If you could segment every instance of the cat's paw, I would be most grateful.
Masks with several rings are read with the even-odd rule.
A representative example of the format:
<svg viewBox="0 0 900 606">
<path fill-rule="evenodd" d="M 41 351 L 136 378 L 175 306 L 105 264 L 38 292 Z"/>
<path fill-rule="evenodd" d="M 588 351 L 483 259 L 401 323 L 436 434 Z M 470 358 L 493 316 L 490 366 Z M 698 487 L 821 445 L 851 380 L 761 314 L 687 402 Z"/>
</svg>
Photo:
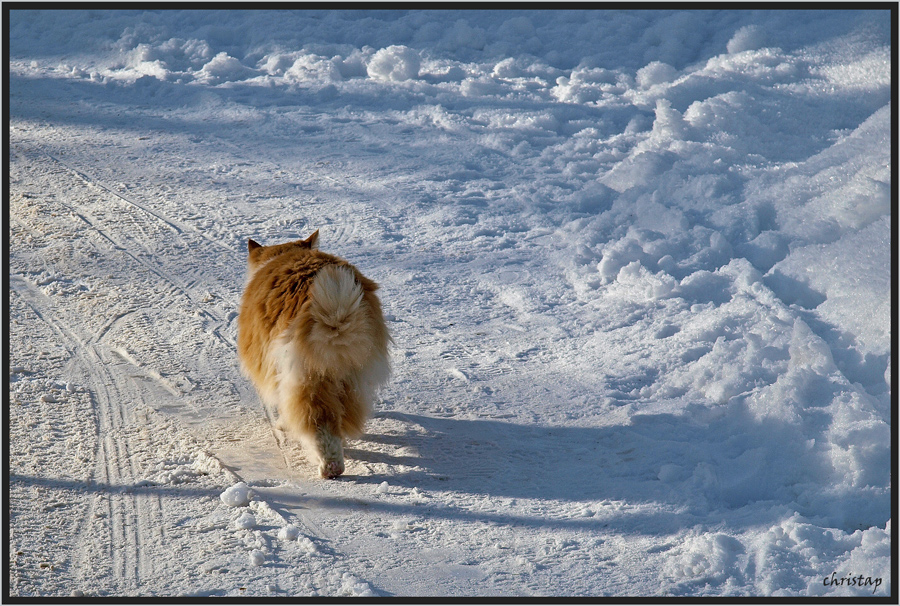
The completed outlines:
<svg viewBox="0 0 900 606">
<path fill-rule="evenodd" d="M 316 451 L 320 461 L 319 470 L 321 477 L 331 479 L 338 477 L 345 471 L 342 443 L 342 439 L 333 433 L 326 427 L 319 427 L 316 432 Z"/>
<path fill-rule="evenodd" d="M 325 479 L 335 479 L 344 473 L 344 464 L 340 461 L 328 461 L 322 463 L 319 469 L 321 477 Z"/>
</svg>

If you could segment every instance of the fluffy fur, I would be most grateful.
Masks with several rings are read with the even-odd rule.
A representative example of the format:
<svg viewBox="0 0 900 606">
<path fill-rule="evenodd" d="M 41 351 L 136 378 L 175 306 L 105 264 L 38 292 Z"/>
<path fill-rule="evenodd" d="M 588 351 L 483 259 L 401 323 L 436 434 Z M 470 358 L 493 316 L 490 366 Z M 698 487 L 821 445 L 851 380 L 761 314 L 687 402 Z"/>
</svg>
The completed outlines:
<svg viewBox="0 0 900 606">
<path fill-rule="evenodd" d="M 243 372 L 252 380 L 263 401 L 277 411 L 282 428 L 295 434 L 318 463 L 321 477 L 335 478 L 344 472 L 343 439 L 361 436 L 370 413 L 373 392 L 390 374 L 388 351 L 390 339 L 376 292 L 378 286 L 345 260 L 317 250 L 318 230 L 307 239 L 273 246 L 262 246 L 249 239 L 248 278 L 238 319 L 238 351 Z"/>
</svg>

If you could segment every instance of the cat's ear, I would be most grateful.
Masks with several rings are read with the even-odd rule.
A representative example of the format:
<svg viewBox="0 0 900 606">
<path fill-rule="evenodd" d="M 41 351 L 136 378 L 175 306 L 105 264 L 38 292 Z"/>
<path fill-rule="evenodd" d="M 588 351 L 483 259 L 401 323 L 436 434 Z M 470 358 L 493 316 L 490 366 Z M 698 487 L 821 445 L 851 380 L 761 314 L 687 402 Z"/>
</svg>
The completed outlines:
<svg viewBox="0 0 900 606">
<path fill-rule="evenodd" d="M 305 240 L 302 242 L 305 244 L 311 249 L 318 249 L 319 230 L 317 230 Z"/>
<path fill-rule="evenodd" d="M 250 238 L 248 241 L 248 252 L 252 252 L 254 250 L 261 247 L 262 246 Z"/>
</svg>

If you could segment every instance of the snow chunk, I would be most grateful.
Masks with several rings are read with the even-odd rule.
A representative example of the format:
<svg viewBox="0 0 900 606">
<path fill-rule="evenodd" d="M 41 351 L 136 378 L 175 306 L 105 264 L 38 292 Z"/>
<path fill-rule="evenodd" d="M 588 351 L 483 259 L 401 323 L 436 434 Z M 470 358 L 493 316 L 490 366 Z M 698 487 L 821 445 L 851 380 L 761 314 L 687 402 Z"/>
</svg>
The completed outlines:
<svg viewBox="0 0 900 606">
<path fill-rule="evenodd" d="M 342 583 L 340 594 L 346 596 L 373 597 L 377 597 L 369 584 L 357 578 L 353 575 L 349 573 L 344 573 L 341 579 Z"/>
<path fill-rule="evenodd" d="M 240 529 L 248 529 L 252 528 L 256 526 L 256 519 L 254 515 L 249 512 L 244 512 L 235 522 L 235 526 Z"/>
<path fill-rule="evenodd" d="M 765 46 L 766 40 L 765 34 L 757 25 L 748 25 L 737 30 L 726 46 L 728 54 L 735 54 L 746 51 L 757 50 Z"/>
<path fill-rule="evenodd" d="M 636 299 L 653 300 L 668 297 L 674 290 L 676 285 L 675 279 L 663 272 L 653 274 L 647 269 L 641 265 L 640 261 L 634 261 L 619 270 L 616 281 L 620 285 L 624 287 L 619 293 Z"/>
<path fill-rule="evenodd" d="M 253 71 L 246 67 L 237 59 L 224 52 L 220 52 L 197 72 L 196 79 L 200 82 L 214 85 L 229 81 L 242 80 L 248 78 Z"/>
<path fill-rule="evenodd" d="M 818 374 L 826 376 L 836 371 L 831 351 L 827 344 L 819 336 L 814 333 L 804 321 L 798 318 L 794 323 L 791 343 L 789 347 L 790 363 L 790 369 L 809 369 Z"/>
<path fill-rule="evenodd" d="M 169 460 L 158 462 L 153 469 L 153 474 L 142 481 L 149 484 L 179 484 L 193 481 L 199 476 L 215 475 L 224 472 L 231 473 L 223 469 L 219 461 L 202 450 L 196 452 L 191 459 L 186 457 L 180 457 L 173 461 Z"/>
<path fill-rule="evenodd" d="M 665 569 L 668 576 L 675 578 L 704 579 L 723 581 L 729 576 L 737 561 L 737 556 L 745 552 L 743 544 L 733 537 L 721 533 L 692 537 L 685 541 L 680 557 L 676 558 L 669 562 Z"/>
<path fill-rule="evenodd" d="M 658 84 L 662 84 L 670 82 L 675 79 L 677 72 L 674 67 L 665 63 L 658 61 L 654 61 L 637 71 L 636 78 L 637 84 L 642 88 L 646 89 Z"/>
<path fill-rule="evenodd" d="M 192 465 L 193 470 L 202 475 L 208 475 L 217 473 L 222 471 L 221 463 L 214 457 L 203 451 L 198 451 L 195 456 L 195 459 Z"/>
<path fill-rule="evenodd" d="M 255 500 L 249 503 L 250 508 L 257 516 L 257 517 L 265 520 L 274 525 L 282 525 L 287 523 L 284 517 L 272 508 L 267 502 L 260 500 Z"/>
<path fill-rule="evenodd" d="M 340 68 L 340 58 L 328 59 L 314 55 L 306 54 L 299 54 L 293 63 L 284 73 L 285 80 L 289 82 L 321 81 L 326 82 L 338 82 L 344 80 Z M 274 62 L 270 59 L 266 69 L 277 71 L 280 69 L 281 62 Z"/>
<path fill-rule="evenodd" d="M 231 507 L 242 507 L 249 504 L 252 491 L 246 483 L 242 482 L 238 483 L 225 490 L 220 496 L 222 502 Z"/>
<path fill-rule="evenodd" d="M 301 549 L 305 551 L 310 554 L 317 553 L 317 548 L 314 542 L 308 537 L 304 536 L 300 536 L 297 541 Z"/>
<path fill-rule="evenodd" d="M 263 565 L 265 561 L 265 555 L 261 550 L 257 549 L 252 549 L 249 554 L 249 561 L 251 565 L 257 567 Z"/>
<path fill-rule="evenodd" d="M 420 67 L 420 59 L 418 54 L 413 50 L 405 46 L 392 45 L 376 52 L 367 65 L 367 73 L 372 79 L 397 82 L 418 78 Z"/>
<path fill-rule="evenodd" d="M 280 540 L 287 541 L 292 541 L 297 539 L 300 533 L 299 528 L 293 524 L 289 524 L 289 525 L 282 527 L 279 531 L 277 536 Z"/>
<path fill-rule="evenodd" d="M 414 525 L 410 522 L 405 521 L 401 520 L 397 520 L 392 525 L 392 530 L 399 532 L 405 532 L 413 529 Z"/>
<path fill-rule="evenodd" d="M 641 151 L 645 149 L 666 148 L 674 141 L 686 138 L 690 126 L 679 111 L 673 108 L 670 101 L 663 99 L 658 99 L 656 103 L 654 124 L 648 140 L 637 146 L 636 150 Z"/>
</svg>

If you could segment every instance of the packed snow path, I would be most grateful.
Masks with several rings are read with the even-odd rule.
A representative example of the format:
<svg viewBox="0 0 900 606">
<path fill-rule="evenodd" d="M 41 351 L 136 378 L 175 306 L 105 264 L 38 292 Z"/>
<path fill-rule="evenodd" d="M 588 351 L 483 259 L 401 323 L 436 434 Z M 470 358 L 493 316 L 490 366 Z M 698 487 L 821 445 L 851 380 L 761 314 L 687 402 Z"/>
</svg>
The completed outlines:
<svg viewBox="0 0 900 606">
<path fill-rule="evenodd" d="M 891 60 L 889 12 L 269 12 L 11 11 L 9 110 L 9 594 L 13 596 L 891 595 Z M 248 236 L 266 244 L 307 236 L 317 228 L 323 250 L 345 257 L 382 285 L 381 297 L 394 339 L 392 379 L 363 438 L 348 445 L 347 474 L 339 481 L 320 481 L 299 447 L 276 431 L 251 386 L 237 371 L 235 331 Z"/>
</svg>

